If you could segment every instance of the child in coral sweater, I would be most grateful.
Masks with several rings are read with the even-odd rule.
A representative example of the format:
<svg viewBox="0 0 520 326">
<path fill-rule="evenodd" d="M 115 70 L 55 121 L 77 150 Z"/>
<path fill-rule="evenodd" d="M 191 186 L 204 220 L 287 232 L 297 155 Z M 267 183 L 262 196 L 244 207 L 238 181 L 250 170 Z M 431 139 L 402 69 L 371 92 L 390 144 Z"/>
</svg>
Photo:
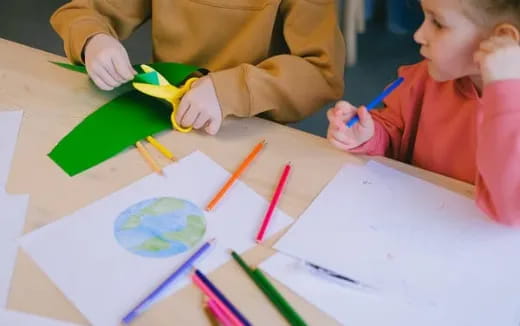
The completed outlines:
<svg viewBox="0 0 520 326">
<path fill-rule="evenodd" d="M 388 97 L 382 110 L 370 113 L 363 107 L 357 108 L 344 101 L 339 102 L 328 113 L 329 124 L 328 139 L 337 148 L 354 153 L 373 155 L 384 155 L 413 165 L 476 185 L 476 204 L 496 221 L 509 225 L 520 225 L 520 0 L 421 0 L 426 19 L 413 37 L 421 46 L 421 54 L 425 59 L 418 64 L 401 68 L 398 74 L 406 80 Z M 349 129 L 344 123 L 357 114 L 361 121 Z"/>
</svg>

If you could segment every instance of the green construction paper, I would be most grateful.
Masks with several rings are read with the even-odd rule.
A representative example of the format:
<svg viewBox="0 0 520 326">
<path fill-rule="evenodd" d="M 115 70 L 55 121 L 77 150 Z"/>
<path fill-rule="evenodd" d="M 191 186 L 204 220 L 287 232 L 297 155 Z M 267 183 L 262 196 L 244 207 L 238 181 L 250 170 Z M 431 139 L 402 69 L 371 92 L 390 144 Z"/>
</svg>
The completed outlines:
<svg viewBox="0 0 520 326">
<path fill-rule="evenodd" d="M 73 176 L 86 170 L 116 155 L 128 147 L 133 145 L 138 141 L 162 131 L 172 128 L 170 119 L 171 109 L 170 105 L 156 98 L 145 95 L 135 90 L 132 90 L 117 97 L 104 105 L 88 116 L 57 144 L 55 148 L 47 155 L 69 175 Z M 178 85 L 196 71 L 205 72 L 194 66 L 185 65 L 176 63 L 154 63 L 149 65 L 161 74 L 173 85 Z M 156 72 L 144 73 L 140 66 L 133 66 L 138 73 L 132 81 L 157 85 L 159 81 Z M 86 73 L 86 67 L 64 63 L 51 62 L 61 67 L 78 72 Z"/>
<path fill-rule="evenodd" d="M 60 142 L 48 155 L 57 164 L 69 175 L 73 176 L 86 170 L 114 156 L 136 142 L 156 133 L 172 128 L 170 120 L 171 108 L 163 102 L 134 90 L 119 96 L 101 107 L 90 115 L 66 136 Z"/>
<path fill-rule="evenodd" d="M 64 68 L 74 71 L 84 73 L 86 74 L 87 72 L 85 66 L 79 65 L 75 65 L 61 62 L 49 61 L 52 63 Z"/>
<path fill-rule="evenodd" d="M 177 63 L 167 62 L 158 62 L 149 64 L 147 64 L 163 76 L 169 83 L 173 85 L 178 86 L 184 81 L 192 74 L 198 71 L 206 75 L 207 70 L 194 66 Z M 138 71 L 142 71 L 139 66 L 136 70 Z"/>
</svg>

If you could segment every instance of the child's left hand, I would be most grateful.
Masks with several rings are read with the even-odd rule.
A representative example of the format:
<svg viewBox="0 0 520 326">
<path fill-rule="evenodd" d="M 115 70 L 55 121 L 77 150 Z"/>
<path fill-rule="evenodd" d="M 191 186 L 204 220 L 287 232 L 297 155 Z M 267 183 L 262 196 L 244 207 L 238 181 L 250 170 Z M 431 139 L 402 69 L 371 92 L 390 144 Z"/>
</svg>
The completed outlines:
<svg viewBox="0 0 520 326">
<path fill-rule="evenodd" d="M 475 62 L 480 65 L 481 74 L 484 85 L 486 85 L 494 81 L 510 79 L 520 79 L 520 44 L 511 37 L 505 36 L 494 36 L 480 43 L 480 49 L 475 53 L 474 58 Z"/>
<path fill-rule="evenodd" d="M 201 78 L 193 84 L 192 88 L 182 97 L 179 108 L 175 117 L 177 122 L 184 127 L 192 126 L 196 129 L 204 129 L 209 135 L 215 135 L 218 131 L 222 123 L 222 111 L 218 100 L 213 82 L 209 76 L 206 76 Z"/>
</svg>

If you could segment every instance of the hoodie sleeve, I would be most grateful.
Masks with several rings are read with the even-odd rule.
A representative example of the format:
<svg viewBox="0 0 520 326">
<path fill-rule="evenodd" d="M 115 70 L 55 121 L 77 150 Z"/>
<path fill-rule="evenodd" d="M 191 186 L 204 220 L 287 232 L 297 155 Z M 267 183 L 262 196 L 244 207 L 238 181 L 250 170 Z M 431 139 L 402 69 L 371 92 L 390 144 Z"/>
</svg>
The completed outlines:
<svg viewBox="0 0 520 326">
<path fill-rule="evenodd" d="M 345 55 L 345 45 L 338 26 L 335 0 L 282 0 L 279 9 L 284 38 L 290 53 L 275 55 L 255 65 L 249 64 L 241 64 L 232 68 L 210 74 L 215 86 L 217 94 L 224 116 L 231 115 L 242 117 L 254 116 L 262 113 L 266 117 L 281 122 L 290 122 L 297 121 L 311 114 L 330 101 L 339 99 L 343 93 L 343 75 Z"/>
<path fill-rule="evenodd" d="M 150 16 L 150 0 L 74 0 L 59 8 L 52 16 L 50 21 L 52 26 L 64 41 L 64 49 L 67 56 L 72 63 L 83 63 L 82 52 L 87 40 L 92 36 L 96 34 L 103 33 L 108 34 L 118 39 L 124 39 L 130 36 L 130 34 Z"/>
</svg>

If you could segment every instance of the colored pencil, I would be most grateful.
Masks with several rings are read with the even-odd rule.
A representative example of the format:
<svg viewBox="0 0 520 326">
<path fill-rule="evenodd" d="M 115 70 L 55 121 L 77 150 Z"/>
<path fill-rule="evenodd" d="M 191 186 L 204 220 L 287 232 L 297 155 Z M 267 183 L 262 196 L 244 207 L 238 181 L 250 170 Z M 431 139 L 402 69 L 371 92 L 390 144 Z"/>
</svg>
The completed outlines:
<svg viewBox="0 0 520 326">
<path fill-rule="evenodd" d="M 255 158 L 262 149 L 266 143 L 265 140 L 263 140 L 255 146 L 238 168 L 230 177 L 209 203 L 207 204 L 206 209 L 208 211 L 212 210 L 224 196 L 231 187 L 239 178 Z"/>
<path fill-rule="evenodd" d="M 166 147 L 153 137 L 152 136 L 148 136 L 147 138 L 146 136 L 146 140 L 162 154 L 167 158 L 173 161 L 175 160 L 175 157 Z"/>
<path fill-rule="evenodd" d="M 241 324 L 249 326 L 251 324 L 240 312 L 221 292 L 202 272 L 196 269 L 195 274 L 208 288 L 216 297 L 218 297 L 223 304 L 240 320 Z"/>
<path fill-rule="evenodd" d="M 231 255 L 234 259 L 239 265 L 248 275 L 252 276 L 252 273 L 253 269 L 249 267 L 241 257 L 241 256 L 234 251 L 230 251 Z"/>
<path fill-rule="evenodd" d="M 283 306 L 283 310 L 287 312 L 289 315 L 284 315 L 290 323 L 291 325 L 306 326 L 306 322 L 302 318 L 292 307 L 278 291 L 274 286 L 263 273 L 259 268 L 255 268 L 252 273 L 259 279 L 262 284 L 278 303 Z"/>
<path fill-rule="evenodd" d="M 382 101 L 392 92 L 404 81 L 404 77 L 400 77 L 391 84 L 378 96 L 367 105 L 366 108 L 369 111 L 373 109 Z M 350 119 L 346 124 L 349 128 L 356 124 L 359 120 L 359 117 L 360 116 L 356 115 Z"/>
<path fill-rule="evenodd" d="M 280 178 L 277 186 L 267 210 L 260 228 L 256 237 L 256 242 L 260 244 L 263 240 L 266 231 L 275 209 L 277 205 L 282 194 L 284 188 L 287 182 L 288 177 L 291 170 L 291 165 L 289 162 L 285 167 L 282 174 Z"/>
<path fill-rule="evenodd" d="M 257 286 L 267 297 L 286 319 L 289 321 L 290 317 L 289 318 L 288 313 L 285 309 L 277 300 L 267 289 L 259 278 L 253 273 L 253 269 L 249 267 L 241 257 L 235 252 L 231 250 L 231 254 L 234 259 L 242 268 Z"/>
<path fill-rule="evenodd" d="M 159 165 L 152 157 L 143 145 L 138 140 L 135 145 L 142 156 L 149 165 L 153 171 L 157 173 L 162 175 L 163 173 L 161 168 Z"/>
<path fill-rule="evenodd" d="M 157 297 L 161 295 L 164 290 L 192 267 L 194 263 L 202 257 L 210 248 L 214 244 L 215 240 L 211 239 L 205 243 L 195 252 L 183 263 L 164 281 L 149 295 L 143 300 L 124 317 L 122 321 L 125 324 L 129 324 L 138 316 L 151 306 L 155 301 Z"/>
<path fill-rule="evenodd" d="M 232 325 L 236 325 L 240 326 L 245 325 L 238 317 L 221 299 L 217 294 L 213 292 L 201 278 L 194 272 L 191 277 L 193 282 L 196 286 L 200 288 L 203 293 L 216 303 L 222 312 L 231 323 Z"/>
<path fill-rule="evenodd" d="M 211 325 L 212 326 L 219 326 L 220 324 L 219 320 L 211 309 L 208 304 L 204 304 L 204 306 L 203 308 L 207 318 Z"/>
<path fill-rule="evenodd" d="M 227 318 L 225 314 L 216 302 L 216 301 L 210 299 L 207 303 L 208 307 L 212 312 L 220 323 L 221 323 L 225 326 L 233 326 L 233 325 L 229 319 Z"/>
<path fill-rule="evenodd" d="M 242 258 L 236 252 L 232 251 L 231 254 L 235 260 L 242 268 L 248 275 L 257 286 L 266 296 L 282 315 L 291 325 L 298 325 L 302 326 L 306 324 L 303 320 L 282 296 L 274 287 L 268 280 L 265 276 L 262 278 L 262 272 L 257 269 L 255 270 L 248 266 Z"/>
</svg>

